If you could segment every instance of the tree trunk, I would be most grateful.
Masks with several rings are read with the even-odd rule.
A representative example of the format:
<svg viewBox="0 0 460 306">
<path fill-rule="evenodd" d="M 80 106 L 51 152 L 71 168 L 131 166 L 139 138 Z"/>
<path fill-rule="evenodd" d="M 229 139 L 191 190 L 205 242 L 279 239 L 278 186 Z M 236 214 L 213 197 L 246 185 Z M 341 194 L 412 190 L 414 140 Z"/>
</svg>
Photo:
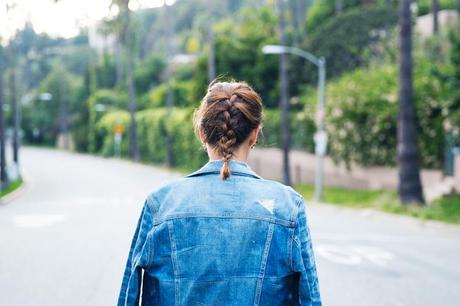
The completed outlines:
<svg viewBox="0 0 460 306">
<path fill-rule="evenodd" d="M 174 102 L 174 94 L 172 84 L 174 73 L 173 68 L 173 64 L 172 60 L 175 53 L 175 47 L 173 44 L 174 37 L 174 33 L 173 29 L 174 23 L 172 17 L 172 13 L 169 8 L 169 7 L 165 2 L 164 9 L 164 13 L 166 29 L 166 33 L 168 38 L 168 53 L 167 76 L 167 95 L 166 99 L 167 109 L 167 117 L 171 116 L 173 110 Z M 165 127 L 165 138 L 167 154 L 167 163 L 170 167 L 174 166 L 175 160 L 174 162 L 173 139 L 173 135 L 167 131 Z M 166 122 L 170 122 L 167 119 Z"/>
<path fill-rule="evenodd" d="M 128 1 L 126 1 L 126 6 L 123 7 L 123 13 L 125 14 L 124 27 L 124 45 L 126 51 L 127 61 L 127 78 L 128 94 L 129 104 L 128 106 L 130 115 L 129 138 L 129 151 L 130 155 L 133 160 L 138 161 L 140 158 L 137 136 L 137 123 L 135 117 L 136 112 L 137 108 L 136 95 L 136 90 L 134 84 L 133 71 L 134 61 L 132 53 L 132 47 L 133 42 L 131 36 L 130 11 L 128 7 Z"/>
<path fill-rule="evenodd" d="M 14 52 L 12 42 L 10 42 L 9 50 L 10 54 L 10 65 L 11 63 L 10 70 L 11 68 L 10 75 L 9 83 L 10 89 L 10 100 L 12 112 L 12 118 L 13 132 L 12 139 L 13 159 L 14 163 L 18 166 L 19 158 L 19 117 L 17 101 L 16 96 L 16 73 L 14 61 Z"/>
<path fill-rule="evenodd" d="M 122 51 L 123 45 L 121 36 L 116 38 L 115 47 L 115 62 L 116 76 L 116 80 L 115 84 L 118 86 L 121 85 L 124 78 L 123 75 L 123 62 Z"/>
<path fill-rule="evenodd" d="M 343 7 L 343 0 L 335 0 L 335 11 L 337 15 L 341 13 L 342 13 Z"/>
<path fill-rule="evenodd" d="M 216 62 L 215 55 L 215 50 L 214 35 L 212 27 L 212 25 L 209 25 L 208 38 L 209 53 L 208 56 L 208 78 L 209 82 L 213 81 L 214 80 L 216 76 L 216 72 L 215 63 Z"/>
<path fill-rule="evenodd" d="M 398 129 L 398 149 L 399 183 L 398 190 L 401 203 L 408 203 L 413 202 L 420 203 L 424 203 L 424 199 L 420 177 L 420 169 L 416 139 L 417 138 L 415 126 L 416 118 L 413 101 L 412 64 L 412 38 L 410 0 L 401 0 L 400 5 L 400 60 L 399 83 L 399 98 Z"/>
<path fill-rule="evenodd" d="M 296 15 L 298 26 L 298 30 L 299 40 L 302 40 L 306 33 L 306 10 L 307 12 L 306 5 L 306 0 L 298 0 L 296 1 L 297 5 Z"/>
<path fill-rule="evenodd" d="M 439 31 L 439 22 L 438 18 L 439 14 L 439 4 L 438 0 L 432 0 L 432 6 L 433 24 L 433 34 L 437 34 Z"/>
<path fill-rule="evenodd" d="M 291 186 L 289 158 L 290 143 L 289 122 L 289 104 L 288 69 L 287 54 L 283 53 L 280 56 L 280 92 L 281 98 L 280 102 L 281 114 L 282 143 L 283 155 L 283 183 Z M 285 13 L 284 0 L 278 0 L 279 28 L 279 39 L 281 45 L 286 45 L 286 35 L 285 30 L 286 26 L 285 21 Z"/>
<path fill-rule="evenodd" d="M 5 130 L 4 113 L 3 108 L 4 104 L 3 87 L 3 68 L 0 63 L 0 188 L 3 189 L 7 184 L 6 166 L 5 149 Z"/>
</svg>

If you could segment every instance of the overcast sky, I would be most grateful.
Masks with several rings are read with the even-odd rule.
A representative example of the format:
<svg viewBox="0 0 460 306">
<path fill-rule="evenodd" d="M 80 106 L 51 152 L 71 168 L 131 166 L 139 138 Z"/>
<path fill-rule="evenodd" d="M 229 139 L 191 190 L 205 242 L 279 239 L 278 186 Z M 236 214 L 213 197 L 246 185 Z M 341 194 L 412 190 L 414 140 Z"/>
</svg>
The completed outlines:
<svg viewBox="0 0 460 306">
<path fill-rule="evenodd" d="M 110 14 L 109 7 L 112 0 L 60 0 L 57 4 L 52 0 L 0 0 L 0 35 L 3 39 L 12 35 L 18 28 L 22 28 L 27 19 L 32 23 L 35 30 L 39 33 L 45 32 L 52 36 L 72 37 L 78 34 L 79 27 L 88 25 Z M 131 0 L 132 5 L 132 9 L 151 7 L 157 7 L 164 4 L 164 0 Z M 14 4 L 14 8 L 7 15 L 6 4 Z M 175 1 L 169 0 L 167 2 L 169 5 Z"/>
</svg>

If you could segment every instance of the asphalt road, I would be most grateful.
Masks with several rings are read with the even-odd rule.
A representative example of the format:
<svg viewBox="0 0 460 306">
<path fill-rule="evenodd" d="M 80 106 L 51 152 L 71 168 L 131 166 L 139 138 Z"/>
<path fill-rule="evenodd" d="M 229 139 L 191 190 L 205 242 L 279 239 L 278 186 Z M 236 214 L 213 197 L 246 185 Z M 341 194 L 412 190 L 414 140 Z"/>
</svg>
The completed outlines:
<svg viewBox="0 0 460 306">
<path fill-rule="evenodd" d="M 112 159 L 106 159 L 45 149 L 25 148 L 22 152 L 22 168 L 27 182 L 24 189 L 13 199 L 0 205 L 0 305 L 9 306 L 95 306 L 115 305 L 131 237 L 146 195 L 158 185 L 182 175 L 160 168 Z M 324 305 L 339 306 L 399 306 L 406 305 L 449 306 L 460 305 L 460 227 L 421 221 L 405 217 L 389 215 L 369 210 L 341 209 L 326 205 L 309 205 L 308 210 Z"/>
</svg>

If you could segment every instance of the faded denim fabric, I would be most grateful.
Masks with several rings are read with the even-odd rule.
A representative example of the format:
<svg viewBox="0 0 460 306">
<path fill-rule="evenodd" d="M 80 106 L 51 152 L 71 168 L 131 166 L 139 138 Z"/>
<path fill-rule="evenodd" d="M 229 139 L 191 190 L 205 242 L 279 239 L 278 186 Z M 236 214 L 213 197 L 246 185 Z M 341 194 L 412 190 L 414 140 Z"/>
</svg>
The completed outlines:
<svg viewBox="0 0 460 306">
<path fill-rule="evenodd" d="M 128 305 L 236 305 L 240 306 L 249 305 L 309 305 L 320 306 L 321 302 L 316 268 L 303 197 L 292 188 L 278 182 L 264 179 L 258 175 L 244 161 L 230 160 L 229 165 L 232 175 L 225 182 L 219 177 L 223 160 L 210 160 L 199 170 L 161 186 L 152 192 L 145 201 L 132 241 L 125 269 L 117 306 Z"/>
</svg>

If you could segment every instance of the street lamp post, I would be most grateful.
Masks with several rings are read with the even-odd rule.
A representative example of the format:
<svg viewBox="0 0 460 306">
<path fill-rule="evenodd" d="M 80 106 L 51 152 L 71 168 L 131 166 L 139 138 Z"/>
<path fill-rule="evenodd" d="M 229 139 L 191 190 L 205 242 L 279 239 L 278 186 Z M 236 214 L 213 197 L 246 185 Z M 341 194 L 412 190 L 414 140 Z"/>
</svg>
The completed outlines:
<svg viewBox="0 0 460 306">
<path fill-rule="evenodd" d="M 316 202 L 320 202 L 323 196 L 324 172 L 324 158 L 326 150 L 327 140 L 327 133 L 325 130 L 324 118 L 325 108 L 325 94 L 324 96 L 326 73 L 325 68 L 326 62 L 324 57 L 317 57 L 299 48 L 279 45 L 267 45 L 262 48 L 262 52 L 265 54 L 282 54 L 284 53 L 293 54 L 301 57 L 312 63 L 318 67 L 318 102 L 316 116 L 316 120 L 317 130 L 314 136 L 316 161 L 315 172 L 315 188 L 314 199 Z"/>
</svg>

